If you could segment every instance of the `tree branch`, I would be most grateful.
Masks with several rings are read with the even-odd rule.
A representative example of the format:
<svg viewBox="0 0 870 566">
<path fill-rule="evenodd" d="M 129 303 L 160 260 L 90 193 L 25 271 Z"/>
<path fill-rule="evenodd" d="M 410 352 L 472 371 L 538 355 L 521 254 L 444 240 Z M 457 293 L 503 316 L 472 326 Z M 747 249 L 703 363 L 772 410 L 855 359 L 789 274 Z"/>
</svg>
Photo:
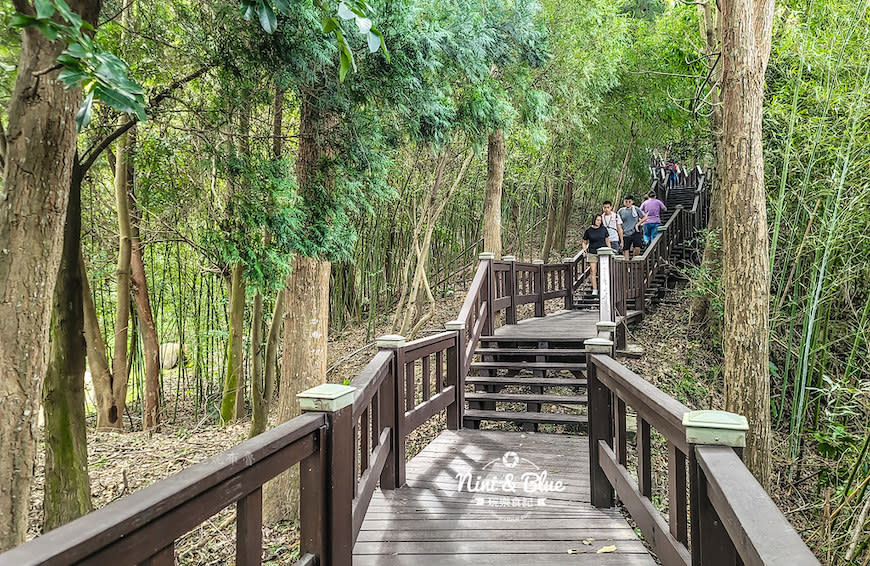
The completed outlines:
<svg viewBox="0 0 870 566">
<path fill-rule="evenodd" d="M 646 74 L 677 77 L 684 78 L 699 79 L 703 77 L 699 75 L 690 75 L 684 74 L 663 72 L 659 71 L 654 71 L 648 70 L 646 71 L 628 71 L 629 74 L 648 75 Z"/>
<path fill-rule="evenodd" d="M 82 174 L 86 173 L 94 163 L 101 153 L 108 147 L 118 138 L 139 121 L 135 116 L 131 116 L 131 119 L 119 127 L 85 152 L 82 158 L 81 165 Z M 172 83 L 150 100 L 146 112 L 150 113 L 166 99 L 175 90 L 203 75 L 215 65 L 207 65 L 180 79 Z"/>
</svg>

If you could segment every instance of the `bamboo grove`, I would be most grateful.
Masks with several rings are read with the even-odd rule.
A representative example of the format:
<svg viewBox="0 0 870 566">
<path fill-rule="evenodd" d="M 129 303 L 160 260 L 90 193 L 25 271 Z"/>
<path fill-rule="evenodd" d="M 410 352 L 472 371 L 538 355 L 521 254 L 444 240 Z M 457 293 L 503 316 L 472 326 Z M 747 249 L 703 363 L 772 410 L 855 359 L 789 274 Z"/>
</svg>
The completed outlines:
<svg viewBox="0 0 870 566">
<path fill-rule="evenodd" d="M 46 467 L 45 529 L 90 510 L 84 430 L 157 431 L 251 420 L 253 435 L 289 415 L 278 398 L 306 386 L 287 373 L 287 360 L 321 347 L 345 329 L 365 327 L 368 342 L 385 326 L 407 336 L 425 332 L 438 299 L 461 293 L 494 225 L 490 194 L 497 186 L 501 254 L 554 261 L 580 247 L 569 235 L 585 227 L 602 200 L 646 192 L 651 154 L 715 169 L 722 153 L 721 16 L 714 2 L 592 1 L 570 6 L 551 0 L 413 0 L 345 3 L 227 0 L 199 3 L 182 0 L 78 2 L 0 1 L 0 127 L 0 167 L 6 169 L 15 145 L 9 139 L 22 49 L 65 5 L 95 26 L 57 27 L 113 70 L 105 77 L 73 56 L 86 93 L 79 112 L 71 178 L 61 183 L 68 198 L 61 269 L 54 295 L 41 437 L 56 453 Z M 765 76 L 763 136 L 770 251 L 770 405 L 773 434 L 772 493 L 793 509 L 812 548 L 829 563 L 867 563 L 869 538 L 864 527 L 870 507 L 870 266 L 870 100 L 870 1 L 808 2 L 785 0 L 775 3 L 770 61 Z M 721 231 L 713 220 L 702 265 L 686 274 L 698 332 L 721 357 L 724 314 Z M 323 336 L 297 347 L 286 334 L 291 312 L 311 313 L 315 293 L 286 291 L 308 262 L 328 301 Z M 68 386 L 64 376 L 85 372 L 85 388 Z M 80 296 L 80 323 L 63 306 Z M 84 339 L 63 329 L 70 319 L 84 330 Z M 313 365 L 303 368 L 320 381 L 326 374 Z M 23 533 L 3 533 L 0 548 Z M 79 479 L 65 462 L 76 462 Z"/>
</svg>

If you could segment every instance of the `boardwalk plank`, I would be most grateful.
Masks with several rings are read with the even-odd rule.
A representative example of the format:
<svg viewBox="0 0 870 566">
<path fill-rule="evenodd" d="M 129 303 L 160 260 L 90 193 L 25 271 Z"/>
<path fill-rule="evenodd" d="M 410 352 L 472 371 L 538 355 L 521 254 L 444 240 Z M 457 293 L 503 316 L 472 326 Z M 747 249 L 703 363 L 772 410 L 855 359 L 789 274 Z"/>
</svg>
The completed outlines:
<svg viewBox="0 0 870 566">
<path fill-rule="evenodd" d="M 460 430 L 443 433 L 407 464 L 407 486 L 396 490 L 375 491 L 354 550 L 354 565 L 414 566 L 471 564 L 480 565 L 584 564 L 650 566 L 655 563 L 617 509 L 597 509 L 589 505 L 588 446 L 585 437 L 516 432 Z M 506 473 L 547 472 L 547 480 L 562 482 L 565 491 L 525 494 L 521 489 L 514 492 L 501 490 Z M 459 492 L 457 475 L 463 473 L 494 482 L 490 493 L 469 492 L 467 484 Z M 617 548 L 613 553 L 597 554 L 597 549 L 613 544 Z"/>
<path fill-rule="evenodd" d="M 611 545 L 616 546 L 618 554 L 630 554 L 647 553 L 640 540 L 618 540 L 610 539 L 597 541 L 593 544 L 585 545 L 579 540 L 571 541 L 547 539 L 530 541 L 514 539 L 509 533 L 501 538 L 491 538 L 487 540 L 464 540 L 450 539 L 450 550 L 459 554 L 499 554 L 503 553 L 520 554 L 568 554 L 568 550 L 573 550 L 578 554 L 596 553 L 598 549 Z M 355 555 L 364 555 L 368 554 L 385 555 L 413 553 L 418 554 L 442 554 L 444 550 L 444 541 L 415 540 L 407 542 L 384 541 L 356 543 Z M 504 541 L 510 541 L 509 545 Z"/>
<path fill-rule="evenodd" d="M 656 564 L 649 555 L 639 554 L 570 554 L 566 553 L 536 554 L 494 554 L 490 555 L 470 554 L 397 555 L 393 556 L 380 555 L 354 556 L 354 566 L 404 566 L 408 565 L 419 566 L 468 565 L 481 566 L 538 566 L 542 564 L 549 566 L 579 565 L 584 566 L 651 566 Z"/>
</svg>

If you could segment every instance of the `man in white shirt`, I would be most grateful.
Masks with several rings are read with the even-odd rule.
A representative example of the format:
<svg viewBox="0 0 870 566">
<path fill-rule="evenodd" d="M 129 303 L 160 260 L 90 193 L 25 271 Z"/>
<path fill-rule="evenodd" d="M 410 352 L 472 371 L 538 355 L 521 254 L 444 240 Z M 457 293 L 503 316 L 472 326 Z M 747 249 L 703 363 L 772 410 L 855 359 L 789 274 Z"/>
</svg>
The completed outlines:
<svg viewBox="0 0 870 566">
<path fill-rule="evenodd" d="M 623 247 L 623 242 L 622 219 L 613 210 L 611 200 L 607 200 L 602 203 L 602 225 L 607 229 L 609 242 L 615 253 L 618 253 Z"/>
</svg>

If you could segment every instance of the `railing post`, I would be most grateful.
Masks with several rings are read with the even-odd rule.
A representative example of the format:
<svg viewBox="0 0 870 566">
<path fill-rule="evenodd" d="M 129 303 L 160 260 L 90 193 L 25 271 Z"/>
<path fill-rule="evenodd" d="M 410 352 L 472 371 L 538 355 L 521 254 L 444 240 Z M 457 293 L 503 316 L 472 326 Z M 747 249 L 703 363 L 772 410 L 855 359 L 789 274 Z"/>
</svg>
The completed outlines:
<svg viewBox="0 0 870 566">
<path fill-rule="evenodd" d="M 561 260 L 565 265 L 565 279 L 566 283 L 565 296 L 565 310 L 571 310 L 574 306 L 574 295 L 573 291 L 574 277 L 574 271 L 575 265 L 572 257 L 566 257 Z"/>
<path fill-rule="evenodd" d="M 447 407 L 447 426 L 449 430 L 459 430 L 463 427 L 465 385 L 464 358 L 466 346 L 466 325 L 464 321 L 454 320 L 446 323 L 446 331 L 456 331 L 456 339 L 453 354 L 448 348 L 447 363 L 447 386 L 454 385 L 456 393 L 454 402 Z"/>
<path fill-rule="evenodd" d="M 494 332 L 495 312 L 493 308 L 493 304 L 495 299 L 495 285 L 493 267 L 493 263 L 495 256 L 494 252 L 485 252 L 479 254 L 479 261 L 487 261 L 487 283 L 482 287 L 485 291 L 487 307 L 487 315 L 483 331 L 487 336 L 492 336 Z"/>
<path fill-rule="evenodd" d="M 586 341 L 585 346 L 588 355 L 587 376 L 588 404 L 588 430 L 591 504 L 599 508 L 607 508 L 612 506 L 614 492 L 609 480 L 600 465 L 599 450 L 599 441 L 603 441 L 609 446 L 613 447 L 613 425 L 612 396 L 610 390 L 599 381 L 597 375 L 598 369 L 594 362 L 593 354 L 609 355 L 609 351 L 612 347 L 612 342 L 607 346 L 608 340 L 597 338 Z"/>
<path fill-rule="evenodd" d="M 510 263 L 510 271 L 508 272 L 507 291 L 510 298 L 509 304 L 506 310 L 505 319 L 506 324 L 517 324 L 516 303 L 516 270 L 515 268 L 516 256 L 512 255 L 504 255 L 502 260 Z"/>
<path fill-rule="evenodd" d="M 405 481 L 404 382 L 404 369 L 403 348 L 405 344 L 405 338 L 400 335 L 386 335 L 376 339 L 376 346 L 380 349 L 393 351 L 392 370 L 389 377 L 385 380 L 379 396 L 381 405 L 379 409 L 381 417 L 392 429 L 390 451 L 380 478 L 380 485 L 382 489 L 395 489 L 402 486 Z"/>
<path fill-rule="evenodd" d="M 696 445 L 709 445 L 732 446 L 740 455 L 745 444 L 745 434 L 748 429 L 748 422 L 744 416 L 722 411 L 701 410 L 688 412 L 684 415 L 683 422 L 689 447 L 690 517 L 692 566 L 734 566 L 740 563 L 734 544 L 725 529 L 721 519 L 710 501 L 707 490 L 707 480 L 697 461 L 695 450 Z"/>
<path fill-rule="evenodd" d="M 611 259 L 614 252 L 610 247 L 605 247 L 598 250 L 599 262 L 599 311 L 600 313 L 599 320 L 606 321 L 614 321 L 612 294 L 613 290 L 612 286 L 611 271 Z"/>
<path fill-rule="evenodd" d="M 643 255 L 635 257 L 632 260 L 634 267 L 637 271 L 635 279 L 637 287 L 636 290 L 636 301 L 635 308 L 645 314 L 646 279 L 648 275 L 648 260 L 643 258 Z"/>
<path fill-rule="evenodd" d="M 322 412 L 326 415 L 328 426 L 319 450 L 325 451 L 323 494 L 324 510 L 322 514 L 323 546 L 320 550 L 321 563 L 336 566 L 351 566 L 354 534 L 352 513 L 356 470 L 352 464 L 354 451 L 353 418 L 353 402 L 356 388 L 335 384 L 324 384 L 302 392 L 297 395 L 303 412 Z M 310 539 L 310 530 L 315 525 L 308 525 L 305 534 Z M 311 551 L 303 544 L 301 554 Z M 302 481 L 308 479 L 303 470 Z"/>
<path fill-rule="evenodd" d="M 536 259 L 532 262 L 536 267 L 536 271 L 534 272 L 535 280 L 535 285 L 537 293 L 537 297 L 535 305 L 535 317 L 541 317 L 545 316 L 544 287 L 544 278 L 543 276 L 544 260 Z"/>
<path fill-rule="evenodd" d="M 262 508 L 262 485 L 237 502 L 236 527 L 236 566 L 260 566 L 262 562 Z"/>
</svg>

